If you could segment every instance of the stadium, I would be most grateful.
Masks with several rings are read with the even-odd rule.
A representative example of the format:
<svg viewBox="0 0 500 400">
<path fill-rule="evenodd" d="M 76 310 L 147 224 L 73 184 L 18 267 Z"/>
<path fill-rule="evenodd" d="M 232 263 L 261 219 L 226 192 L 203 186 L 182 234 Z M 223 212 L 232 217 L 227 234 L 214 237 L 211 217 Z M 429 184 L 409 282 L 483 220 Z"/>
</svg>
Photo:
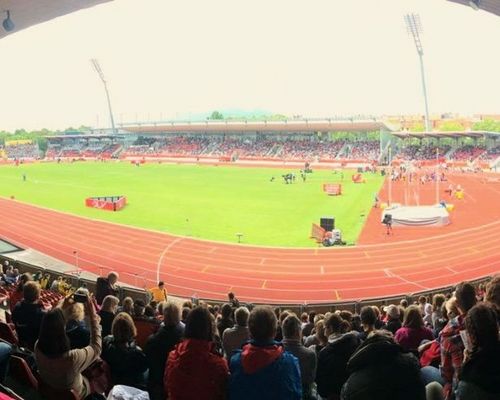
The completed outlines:
<svg viewBox="0 0 500 400">
<path fill-rule="evenodd" d="M 471 115 L 429 113 L 420 16 L 410 12 L 401 17 L 420 63 L 412 78 L 423 95 L 424 114 L 354 114 L 325 117 L 255 111 L 242 115 L 231 110 L 178 117 L 115 118 L 111 80 L 95 57 L 88 66 L 106 96 L 104 116 L 92 125 L 66 129 L 0 132 L 0 257 L 2 263 L 0 329 L 0 392 L 8 399 L 118 399 L 125 394 L 136 399 L 356 399 L 360 398 L 485 399 L 500 397 L 499 345 L 500 231 L 500 114 L 478 113 Z M 0 2 L 5 13 L 0 40 L 67 14 L 91 13 L 118 1 L 38 2 L 29 0 Z M 499 0 L 449 1 L 444 4 L 462 18 L 499 20 Z M 387 357 L 388 369 L 370 358 L 361 368 L 357 358 L 370 351 Z M 397 376 L 384 390 L 368 377 L 369 372 L 380 372 L 379 380 Z M 249 353 L 262 351 L 271 358 L 260 365 Z M 470 371 L 481 366 L 486 372 L 482 382 Z M 269 394 L 258 388 L 269 386 Z M 118 344 L 121 335 L 130 336 Z"/>
</svg>

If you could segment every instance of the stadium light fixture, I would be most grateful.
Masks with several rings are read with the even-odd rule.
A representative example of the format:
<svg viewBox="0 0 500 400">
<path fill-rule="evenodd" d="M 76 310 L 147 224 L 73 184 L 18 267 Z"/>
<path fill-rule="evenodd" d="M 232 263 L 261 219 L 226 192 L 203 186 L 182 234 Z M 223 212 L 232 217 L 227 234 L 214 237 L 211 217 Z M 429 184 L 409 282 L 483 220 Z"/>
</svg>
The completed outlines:
<svg viewBox="0 0 500 400">
<path fill-rule="evenodd" d="M 470 0 L 469 3 L 470 7 L 471 7 L 476 11 L 477 11 L 481 8 L 480 7 L 481 0 Z"/>
<path fill-rule="evenodd" d="M 10 32 L 14 30 L 15 26 L 10 16 L 10 10 L 7 10 L 5 11 L 7 15 L 2 24 L 5 31 Z"/>
<path fill-rule="evenodd" d="M 417 14 L 406 14 L 404 17 L 407 29 L 408 34 L 412 36 L 414 40 L 415 46 L 419 57 L 421 74 L 422 86 L 423 93 L 424 97 L 425 107 L 425 128 L 427 132 L 431 131 L 429 116 L 426 84 L 425 77 L 425 73 L 423 59 L 424 52 L 420 36 L 422 33 L 422 27 L 419 15 Z"/>
<path fill-rule="evenodd" d="M 100 65 L 97 59 L 91 59 L 90 61 L 95 70 L 99 76 L 103 84 L 105 91 L 107 99 L 108 107 L 112 129 L 113 134 L 114 134 L 118 133 L 116 131 L 113 114 L 111 104 L 109 93 L 107 86 L 107 82 L 104 75 Z"/>
</svg>

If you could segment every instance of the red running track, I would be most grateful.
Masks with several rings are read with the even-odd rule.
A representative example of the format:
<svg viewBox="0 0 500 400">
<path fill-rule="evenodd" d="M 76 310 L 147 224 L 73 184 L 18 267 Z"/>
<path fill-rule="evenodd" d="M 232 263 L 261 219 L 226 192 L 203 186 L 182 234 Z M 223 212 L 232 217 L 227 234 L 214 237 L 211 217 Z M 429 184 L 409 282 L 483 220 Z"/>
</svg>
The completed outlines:
<svg viewBox="0 0 500 400">
<path fill-rule="evenodd" d="M 129 284 L 153 286 L 157 280 L 156 271 L 161 258 L 160 279 L 165 280 L 169 293 L 189 297 L 196 293 L 198 297 L 220 300 L 226 298 L 227 291 L 234 291 L 243 301 L 277 303 L 314 303 L 355 300 L 402 295 L 440 287 L 493 274 L 500 271 L 500 220 L 477 226 L 427 238 L 342 248 L 300 249 L 259 247 L 227 244 L 182 237 L 89 219 L 42 208 L 7 199 L 0 199 L 0 235 L 24 247 L 30 247 L 71 264 L 75 263 L 74 250 L 78 251 L 80 267 L 91 272 L 104 273 L 112 269 L 121 273 L 120 280 Z"/>
</svg>

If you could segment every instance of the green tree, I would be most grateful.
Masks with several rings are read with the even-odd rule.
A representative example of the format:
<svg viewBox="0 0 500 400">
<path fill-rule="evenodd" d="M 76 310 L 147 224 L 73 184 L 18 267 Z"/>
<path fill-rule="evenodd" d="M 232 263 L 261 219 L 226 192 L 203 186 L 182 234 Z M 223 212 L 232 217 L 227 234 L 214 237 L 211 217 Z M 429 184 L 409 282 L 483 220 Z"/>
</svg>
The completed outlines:
<svg viewBox="0 0 500 400">
<path fill-rule="evenodd" d="M 223 120 L 224 118 L 223 114 L 216 110 L 212 112 L 209 118 L 211 120 Z"/>
<path fill-rule="evenodd" d="M 424 132 L 425 130 L 425 128 L 424 123 L 420 122 L 416 123 L 409 129 L 412 132 Z"/>
<path fill-rule="evenodd" d="M 473 125 L 472 129 L 478 131 L 500 132 L 500 121 L 490 120 L 492 119 L 488 119 L 477 122 Z"/>
<path fill-rule="evenodd" d="M 460 123 L 455 121 L 447 121 L 443 123 L 442 123 L 439 128 L 440 131 L 444 131 L 448 132 L 455 131 L 463 131 L 465 130 L 464 126 Z"/>
</svg>

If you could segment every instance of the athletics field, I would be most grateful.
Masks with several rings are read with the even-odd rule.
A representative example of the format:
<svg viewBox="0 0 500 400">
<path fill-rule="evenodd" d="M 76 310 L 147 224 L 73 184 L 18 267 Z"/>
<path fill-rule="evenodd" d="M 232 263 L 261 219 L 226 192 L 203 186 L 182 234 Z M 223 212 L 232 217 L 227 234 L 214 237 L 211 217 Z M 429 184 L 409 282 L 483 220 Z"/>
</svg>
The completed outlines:
<svg viewBox="0 0 500 400">
<path fill-rule="evenodd" d="M 329 170 L 319 170 L 307 175 L 307 181 L 303 182 L 297 169 L 277 168 L 249 168 L 218 166 L 176 165 L 147 163 L 138 167 L 124 162 L 105 162 L 86 162 L 69 163 L 38 163 L 15 166 L 1 166 L 0 171 L 0 195 L 6 197 L 14 196 L 18 200 L 87 217 L 198 238 L 234 243 L 238 241 L 237 233 L 243 234 L 241 242 L 247 244 L 298 247 L 312 247 L 317 245 L 309 236 L 312 221 L 318 223 L 321 216 L 335 216 L 336 228 L 342 229 L 343 239 L 349 244 L 355 243 L 363 227 L 373 202 L 374 196 L 381 188 L 384 179 L 378 174 L 365 173 L 366 184 L 353 184 L 350 177 L 355 171 L 336 172 Z M 118 213 L 84 207 L 84 199 L 89 196 L 125 195 L 129 201 L 127 207 Z M 328 196 L 322 192 L 322 183 L 342 183 L 344 193 L 340 196 Z M 296 173 L 297 178 L 294 184 L 284 184 L 281 175 L 290 172 Z"/>
</svg>

